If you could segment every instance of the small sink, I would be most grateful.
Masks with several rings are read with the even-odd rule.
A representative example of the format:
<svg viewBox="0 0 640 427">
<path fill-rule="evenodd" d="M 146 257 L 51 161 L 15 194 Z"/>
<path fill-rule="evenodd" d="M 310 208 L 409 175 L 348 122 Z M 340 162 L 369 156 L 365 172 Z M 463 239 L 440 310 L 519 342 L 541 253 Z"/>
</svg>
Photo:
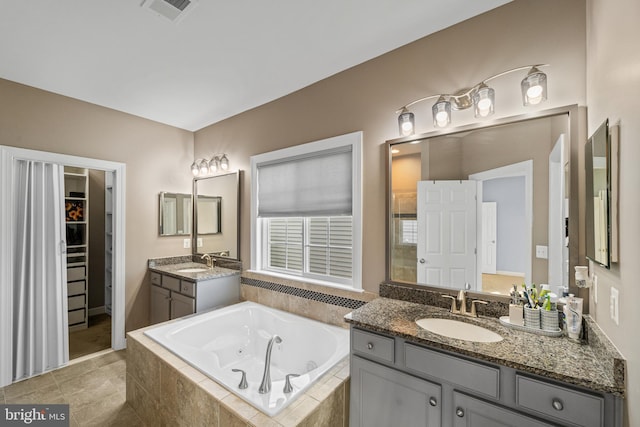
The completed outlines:
<svg viewBox="0 0 640 427">
<path fill-rule="evenodd" d="M 195 273 L 204 272 L 209 270 L 209 268 L 185 268 L 183 269 L 177 270 L 178 273 Z"/>
<path fill-rule="evenodd" d="M 451 319 L 439 318 L 423 318 L 416 321 L 417 325 L 422 328 L 433 333 L 448 337 L 467 341 L 489 343 L 502 341 L 503 338 L 498 334 L 480 326 Z"/>
</svg>

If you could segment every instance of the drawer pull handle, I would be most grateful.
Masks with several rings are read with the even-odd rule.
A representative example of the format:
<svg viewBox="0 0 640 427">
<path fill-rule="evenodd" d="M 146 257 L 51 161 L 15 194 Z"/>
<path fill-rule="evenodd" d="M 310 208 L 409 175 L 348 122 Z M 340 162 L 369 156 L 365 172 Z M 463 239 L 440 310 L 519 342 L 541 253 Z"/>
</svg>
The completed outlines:
<svg viewBox="0 0 640 427">
<path fill-rule="evenodd" d="M 373 343 L 369 342 L 367 345 L 367 348 L 370 350 L 372 350 L 374 347 Z"/>
<path fill-rule="evenodd" d="M 456 415 L 461 418 L 464 417 L 465 414 L 463 409 L 459 407 L 457 408 L 456 409 Z"/>
<path fill-rule="evenodd" d="M 552 405 L 554 409 L 558 411 L 562 411 L 563 409 L 563 404 L 561 400 L 557 398 L 554 398 L 552 402 Z"/>
<path fill-rule="evenodd" d="M 429 400 L 429 404 L 433 407 L 437 406 L 437 399 L 434 397 L 430 397 Z"/>
</svg>

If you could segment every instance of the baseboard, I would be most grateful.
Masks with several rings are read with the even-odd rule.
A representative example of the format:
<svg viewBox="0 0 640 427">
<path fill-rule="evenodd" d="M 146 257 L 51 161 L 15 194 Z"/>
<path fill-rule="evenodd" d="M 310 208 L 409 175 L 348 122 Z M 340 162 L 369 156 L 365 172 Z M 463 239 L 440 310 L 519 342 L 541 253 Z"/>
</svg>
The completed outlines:
<svg viewBox="0 0 640 427">
<path fill-rule="evenodd" d="M 90 308 L 88 311 L 88 315 L 89 317 L 105 313 L 105 307 L 103 306 L 98 307 Z"/>
<path fill-rule="evenodd" d="M 525 277 L 525 273 L 519 272 L 501 271 L 496 271 L 496 274 L 501 275 L 516 276 L 521 277 Z"/>
</svg>

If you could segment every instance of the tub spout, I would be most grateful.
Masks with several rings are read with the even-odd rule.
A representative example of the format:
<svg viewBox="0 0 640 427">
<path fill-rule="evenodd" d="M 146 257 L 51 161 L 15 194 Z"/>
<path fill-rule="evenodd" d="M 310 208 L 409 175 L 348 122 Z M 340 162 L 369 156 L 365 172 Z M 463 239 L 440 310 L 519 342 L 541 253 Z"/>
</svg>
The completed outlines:
<svg viewBox="0 0 640 427">
<path fill-rule="evenodd" d="M 270 365 L 271 355 L 274 342 L 277 343 L 281 343 L 282 339 L 278 335 L 274 335 L 269 341 L 266 352 L 265 359 L 265 366 L 262 381 L 259 388 L 259 394 L 265 394 L 271 391 Z"/>
</svg>

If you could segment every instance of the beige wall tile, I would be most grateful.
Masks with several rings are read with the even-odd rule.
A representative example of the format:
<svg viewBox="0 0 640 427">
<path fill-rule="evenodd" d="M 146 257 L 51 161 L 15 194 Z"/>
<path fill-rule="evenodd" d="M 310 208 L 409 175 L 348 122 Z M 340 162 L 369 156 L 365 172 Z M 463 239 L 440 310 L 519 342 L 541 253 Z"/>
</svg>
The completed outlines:
<svg viewBox="0 0 640 427">
<path fill-rule="evenodd" d="M 129 339 L 127 345 L 127 374 L 134 376 L 140 385 L 148 392 L 154 396 L 158 396 L 160 391 L 160 361 L 150 350 L 135 339 Z"/>
<path fill-rule="evenodd" d="M 245 427 L 248 425 L 245 421 L 238 417 L 227 408 L 223 405 L 221 405 L 219 415 L 219 427 Z"/>
</svg>

